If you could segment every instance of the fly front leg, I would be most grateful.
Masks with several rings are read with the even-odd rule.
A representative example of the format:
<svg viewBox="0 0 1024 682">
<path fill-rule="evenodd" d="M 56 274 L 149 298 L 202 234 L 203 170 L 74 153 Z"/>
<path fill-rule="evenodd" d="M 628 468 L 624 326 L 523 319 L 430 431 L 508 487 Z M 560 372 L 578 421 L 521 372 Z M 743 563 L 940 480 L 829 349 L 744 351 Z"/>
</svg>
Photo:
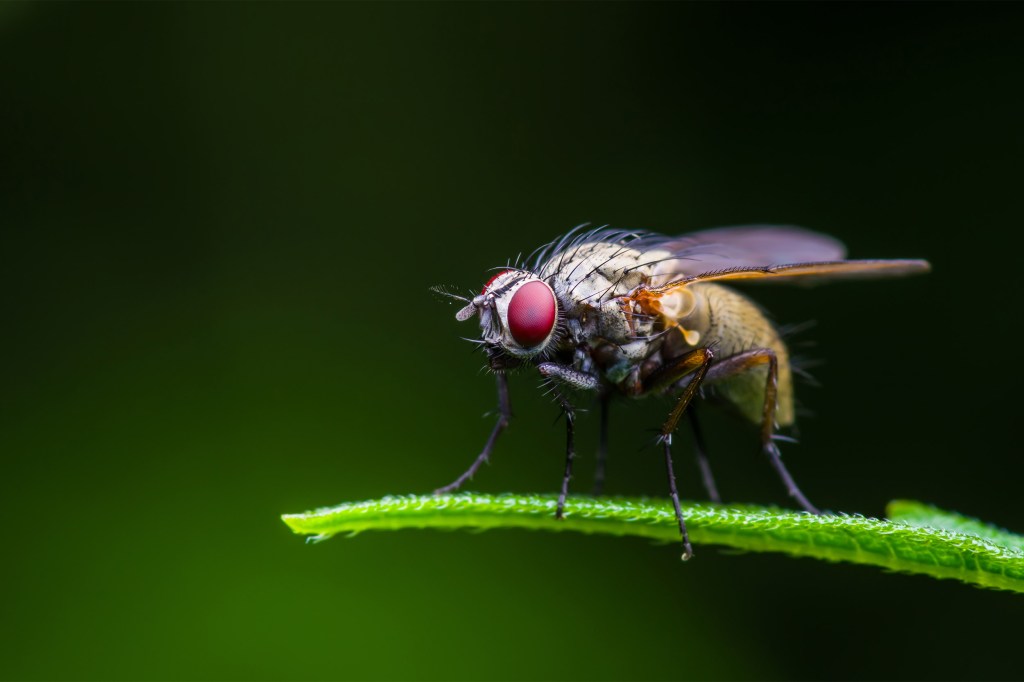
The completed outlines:
<svg viewBox="0 0 1024 682">
<path fill-rule="evenodd" d="M 496 373 L 499 410 L 497 420 L 483 449 L 471 466 L 452 483 L 434 491 L 434 495 L 442 495 L 459 489 L 465 482 L 473 477 L 481 465 L 489 460 L 490 455 L 499 436 L 509 424 L 511 417 L 511 412 L 509 396 L 507 375 L 503 372 Z"/>
<path fill-rule="evenodd" d="M 649 376 L 644 383 L 644 389 L 654 391 L 668 387 L 692 373 L 693 377 L 683 390 L 675 406 L 662 426 L 659 439 L 663 447 L 670 494 L 679 527 L 684 550 L 682 556 L 683 561 L 690 559 L 693 555 L 679 499 L 671 454 L 672 435 L 676 428 L 681 417 L 686 411 L 707 375 L 714 357 L 713 352 L 708 348 L 699 348 L 671 361 Z"/>
<path fill-rule="evenodd" d="M 569 366 L 550 362 L 545 362 L 537 365 L 538 370 L 544 377 L 552 379 L 577 390 L 593 391 L 598 389 L 600 385 L 598 376 L 575 369 Z"/>
<path fill-rule="evenodd" d="M 601 390 L 600 381 L 596 375 L 555 363 L 546 362 L 538 364 L 538 369 L 543 376 L 557 381 L 562 384 L 578 390 Z M 608 405 L 609 397 L 603 390 L 599 399 L 600 421 L 599 441 L 593 491 L 594 496 L 600 495 L 603 489 L 607 456 Z M 559 400 L 563 403 L 563 410 L 566 403 L 564 397 L 559 396 Z"/>
<path fill-rule="evenodd" d="M 555 514 L 557 520 L 564 518 L 564 507 L 568 492 L 569 483 L 572 477 L 575 454 L 574 432 L 575 410 L 573 406 L 559 390 L 555 389 L 554 393 L 562 408 L 566 421 L 566 455 L 563 479 Z"/>
<path fill-rule="evenodd" d="M 788 493 L 805 511 L 817 515 L 822 513 L 806 497 L 800 490 L 782 462 L 779 449 L 774 439 L 775 415 L 777 403 L 778 369 L 778 362 L 775 352 L 770 349 L 762 348 L 747 351 L 722 360 L 711 369 L 708 376 L 709 382 L 725 379 L 761 367 L 767 366 L 767 375 L 760 431 L 761 446 L 769 461 L 786 488 Z"/>
</svg>

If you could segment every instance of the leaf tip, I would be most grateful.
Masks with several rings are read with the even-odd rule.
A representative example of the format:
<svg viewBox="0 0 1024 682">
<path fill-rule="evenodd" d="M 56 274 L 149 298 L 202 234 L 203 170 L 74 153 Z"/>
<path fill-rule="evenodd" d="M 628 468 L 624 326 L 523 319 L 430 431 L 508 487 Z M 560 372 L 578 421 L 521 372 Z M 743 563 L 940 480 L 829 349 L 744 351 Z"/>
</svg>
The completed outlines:
<svg viewBox="0 0 1024 682">
<path fill-rule="evenodd" d="M 282 514 L 280 517 L 283 522 L 296 534 L 307 534 L 310 532 L 304 529 L 302 524 L 303 518 L 303 514 Z"/>
</svg>

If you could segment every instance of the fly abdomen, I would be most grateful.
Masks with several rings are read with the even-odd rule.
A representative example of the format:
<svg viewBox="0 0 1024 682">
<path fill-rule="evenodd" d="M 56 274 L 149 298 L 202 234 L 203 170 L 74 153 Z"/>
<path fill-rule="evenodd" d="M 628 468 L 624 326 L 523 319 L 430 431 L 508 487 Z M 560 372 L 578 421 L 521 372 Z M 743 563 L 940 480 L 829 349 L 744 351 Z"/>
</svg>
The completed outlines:
<svg viewBox="0 0 1024 682">
<path fill-rule="evenodd" d="M 780 426 L 792 425 L 794 418 L 792 377 L 787 348 L 777 329 L 756 304 L 741 293 L 719 284 L 705 283 L 690 285 L 698 300 L 699 319 L 689 324 L 701 334 L 700 346 L 712 347 L 716 364 L 741 353 L 758 349 L 767 349 L 775 354 L 778 369 L 776 421 Z M 756 424 L 762 421 L 768 372 L 766 364 L 715 382 L 713 374 L 708 377 L 715 394 L 735 407 L 743 417 Z"/>
</svg>

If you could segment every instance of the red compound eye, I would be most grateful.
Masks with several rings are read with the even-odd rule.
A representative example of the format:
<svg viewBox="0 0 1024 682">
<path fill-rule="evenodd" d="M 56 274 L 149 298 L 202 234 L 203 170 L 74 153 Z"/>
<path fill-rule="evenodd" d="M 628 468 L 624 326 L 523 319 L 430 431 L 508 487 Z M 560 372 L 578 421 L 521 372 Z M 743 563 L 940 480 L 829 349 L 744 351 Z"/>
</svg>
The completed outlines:
<svg viewBox="0 0 1024 682">
<path fill-rule="evenodd" d="M 509 303 L 507 318 L 511 333 L 516 342 L 527 348 L 537 346 L 549 336 L 555 324 L 557 308 L 555 296 L 550 287 L 542 281 L 534 280 L 522 285 L 516 292 Z"/>
</svg>

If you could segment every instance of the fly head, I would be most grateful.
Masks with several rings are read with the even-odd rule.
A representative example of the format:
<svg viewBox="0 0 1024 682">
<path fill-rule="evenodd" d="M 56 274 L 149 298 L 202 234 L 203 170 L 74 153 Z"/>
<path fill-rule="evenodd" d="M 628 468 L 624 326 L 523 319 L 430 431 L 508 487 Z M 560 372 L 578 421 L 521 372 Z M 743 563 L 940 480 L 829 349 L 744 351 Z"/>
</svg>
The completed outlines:
<svg viewBox="0 0 1024 682">
<path fill-rule="evenodd" d="M 560 315 L 557 298 L 548 283 L 530 273 L 518 270 L 504 270 L 490 279 L 480 293 L 455 315 L 460 322 L 479 315 L 482 341 L 486 344 L 492 369 L 503 355 L 516 362 L 542 354 L 554 345 Z"/>
</svg>

